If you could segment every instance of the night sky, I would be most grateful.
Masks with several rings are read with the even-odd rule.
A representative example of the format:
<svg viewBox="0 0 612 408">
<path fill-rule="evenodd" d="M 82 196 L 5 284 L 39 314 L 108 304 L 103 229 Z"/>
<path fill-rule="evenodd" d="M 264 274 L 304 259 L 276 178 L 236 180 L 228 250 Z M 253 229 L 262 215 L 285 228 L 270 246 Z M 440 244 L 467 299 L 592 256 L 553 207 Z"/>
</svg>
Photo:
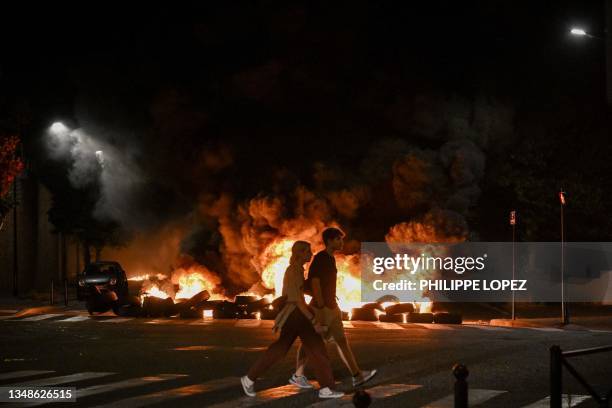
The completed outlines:
<svg viewBox="0 0 612 408">
<path fill-rule="evenodd" d="M 312 2 L 202 2 L 198 5 L 149 5 L 131 9 L 111 3 L 65 8 L 25 5 L 3 20 L 0 89 L 0 124 L 4 132 L 20 131 L 31 166 L 58 197 L 65 188 L 67 165 L 50 160 L 43 147 L 45 129 L 56 119 L 82 128 L 121 151 L 130 151 L 130 159 L 145 179 L 130 198 L 127 211 L 143 215 L 133 225 L 114 219 L 127 230 L 145 229 L 186 214 L 228 192 L 237 206 L 255 197 L 282 197 L 287 218 L 295 216 L 295 190 L 298 185 L 328 200 L 331 210 L 324 212 L 350 229 L 357 239 L 382 240 L 392 224 L 424 219 L 437 209 L 454 211 L 468 225 L 467 239 L 508 240 L 507 212 L 516 207 L 524 224 L 521 240 L 558 240 L 558 188 L 568 189 L 569 240 L 608 240 L 610 228 L 608 112 L 605 100 L 605 44 L 603 40 L 571 37 L 567 30 L 577 24 L 596 35 L 604 36 L 603 1 L 548 1 Z M 359 202 L 353 212 L 344 212 L 333 202 L 341 191 L 348 191 Z M 199 220 L 205 229 L 215 229 L 215 223 L 204 216 Z M 410 154 L 425 163 L 420 177 Z M 103 194 L 103 187 L 97 186 L 92 194 Z"/>
</svg>

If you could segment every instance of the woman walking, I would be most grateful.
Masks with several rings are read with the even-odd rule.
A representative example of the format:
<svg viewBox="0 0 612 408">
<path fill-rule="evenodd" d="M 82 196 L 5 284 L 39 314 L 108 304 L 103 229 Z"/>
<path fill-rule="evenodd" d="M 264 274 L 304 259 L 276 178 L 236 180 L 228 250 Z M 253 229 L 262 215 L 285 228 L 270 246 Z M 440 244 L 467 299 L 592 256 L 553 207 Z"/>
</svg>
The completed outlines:
<svg viewBox="0 0 612 408">
<path fill-rule="evenodd" d="M 275 319 L 274 330 L 281 330 L 279 339 L 271 344 L 263 356 L 251 367 L 246 376 L 241 377 L 241 384 L 246 395 L 255 397 L 254 384 L 257 379 L 274 364 L 284 357 L 297 337 L 299 337 L 313 367 L 320 386 L 319 393 L 319 398 L 341 398 L 345 393 L 332 390 L 334 380 L 330 363 L 322 337 L 316 331 L 321 329 L 314 315 L 305 302 L 303 293 L 304 275 L 304 264 L 311 260 L 312 254 L 310 243 L 303 241 L 296 241 L 292 247 L 292 253 L 289 265 L 283 279 L 283 295 L 286 299 L 286 303 Z"/>
</svg>

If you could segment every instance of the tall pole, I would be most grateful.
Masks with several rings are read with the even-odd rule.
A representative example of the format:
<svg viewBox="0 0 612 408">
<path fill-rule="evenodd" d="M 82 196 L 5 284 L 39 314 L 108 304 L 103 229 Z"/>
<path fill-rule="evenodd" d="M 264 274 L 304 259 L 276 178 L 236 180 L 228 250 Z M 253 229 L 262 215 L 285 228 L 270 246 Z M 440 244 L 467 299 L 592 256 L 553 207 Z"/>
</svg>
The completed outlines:
<svg viewBox="0 0 612 408">
<path fill-rule="evenodd" d="M 512 226 L 512 280 L 514 283 L 515 279 L 515 223 L 513 223 Z M 516 320 L 515 311 L 515 292 L 513 289 L 512 294 L 512 320 Z"/>
<path fill-rule="evenodd" d="M 568 322 L 565 306 L 565 296 L 564 273 L 564 200 L 564 192 L 562 191 L 558 194 L 560 194 L 560 213 L 561 235 L 561 316 L 562 324 L 567 324 Z"/>
<path fill-rule="evenodd" d="M 13 208 L 13 296 L 18 296 L 18 232 L 18 228 L 17 221 L 18 223 L 17 204 L 17 178 L 14 179 L 13 186 L 13 201 L 14 199 Z"/>
</svg>

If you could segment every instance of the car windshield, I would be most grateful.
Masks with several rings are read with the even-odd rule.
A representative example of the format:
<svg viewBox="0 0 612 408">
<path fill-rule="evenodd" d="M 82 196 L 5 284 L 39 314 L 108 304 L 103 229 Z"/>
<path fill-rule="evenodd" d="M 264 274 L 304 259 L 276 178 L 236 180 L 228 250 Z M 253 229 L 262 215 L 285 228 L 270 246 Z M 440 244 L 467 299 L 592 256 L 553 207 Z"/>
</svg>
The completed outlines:
<svg viewBox="0 0 612 408">
<path fill-rule="evenodd" d="M 117 269 L 115 265 L 111 264 L 91 264 L 85 269 L 85 274 L 101 273 L 106 274 L 116 273 Z"/>
</svg>

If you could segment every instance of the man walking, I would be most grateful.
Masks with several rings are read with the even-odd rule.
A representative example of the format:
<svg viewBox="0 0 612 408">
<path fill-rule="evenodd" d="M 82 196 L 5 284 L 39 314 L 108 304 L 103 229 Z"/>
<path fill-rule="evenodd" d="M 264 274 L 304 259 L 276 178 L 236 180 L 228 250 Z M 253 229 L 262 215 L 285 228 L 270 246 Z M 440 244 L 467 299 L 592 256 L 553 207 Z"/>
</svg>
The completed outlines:
<svg viewBox="0 0 612 408">
<path fill-rule="evenodd" d="M 353 386 L 357 387 L 372 379 L 377 371 L 373 370 L 361 370 L 358 365 L 346 338 L 342 321 L 342 313 L 336 302 L 336 287 L 337 271 L 334 253 L 343 248 L 343 232 L 336 228 L 328 228 L 323 231 L 322 236 L 325 245 L 325 249 L 316 254 L 310 266 L 308 278 L 311 287 L 312 295 L 311 305 L 315 311 L 316 320 L 323 326 L 327 326 L 327 332 L 322 335 L 328 341 L 333 340 L 337 346 L 340 356 L 348 368 L 352 376 Z M 307 357 L 301 345 L 297 354 L 297 364 L 296 371 L 288 382 L 302 388 L 312 388 L 304 374 L 304 368 Z"/>
</svg>

